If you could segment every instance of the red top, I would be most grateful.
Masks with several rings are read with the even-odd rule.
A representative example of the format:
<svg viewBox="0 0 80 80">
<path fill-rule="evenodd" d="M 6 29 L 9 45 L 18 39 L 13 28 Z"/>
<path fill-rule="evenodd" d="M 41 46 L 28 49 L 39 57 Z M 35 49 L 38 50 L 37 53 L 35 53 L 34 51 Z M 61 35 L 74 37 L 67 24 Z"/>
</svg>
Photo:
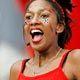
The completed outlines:
<svg viewBox="0 0 80 80">
<path fill-rule="evenodd" d="M 67 78 L 62 70 L 62 67 L 64 63 L 67 58 L 68 54 L 70 51 L 69 51 L 65 54 L 64 54 L 59 65 L 59 67 L 49 72 L 36 76 L 32 77 L 23 75 L 23 71 L 25 67 L 25 63 L 29 60 L 23 60 L 22 62 L 22 66 L 21 71 L 19 75 L 18 80 L 68 80 L 68 78 Z"/>
</svg>

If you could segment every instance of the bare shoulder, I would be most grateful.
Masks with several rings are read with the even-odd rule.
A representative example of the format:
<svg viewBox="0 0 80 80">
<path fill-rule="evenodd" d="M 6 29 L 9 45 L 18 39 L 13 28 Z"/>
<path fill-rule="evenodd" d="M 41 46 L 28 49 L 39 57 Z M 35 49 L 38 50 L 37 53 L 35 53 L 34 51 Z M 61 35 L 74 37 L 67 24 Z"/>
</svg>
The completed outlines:
<svg viewBox="0 0 80 80">
<path fill-rule="evenodd" d="M 76 49 L 72 50 L 68 56 L 68 61 L 70 65 L 71 63 L 73 73 L 77 80 L 80 80 L 80 49 Z"/>
<path fill-rule="evenodd" d="M 80 62 L 80 49 L 75 49 L 71 51 L 69 55 L 71 61 L 74 61 L 76 64 L 76 62 Z"/>
<path fill-rule="evenodd" d="M 21 68 L 22 60 L 20 61 L 18 61 L 14 63 L 11 67 L 10 72 L 10 80 L 18 80 L 18 78 Z"/>
</svg>

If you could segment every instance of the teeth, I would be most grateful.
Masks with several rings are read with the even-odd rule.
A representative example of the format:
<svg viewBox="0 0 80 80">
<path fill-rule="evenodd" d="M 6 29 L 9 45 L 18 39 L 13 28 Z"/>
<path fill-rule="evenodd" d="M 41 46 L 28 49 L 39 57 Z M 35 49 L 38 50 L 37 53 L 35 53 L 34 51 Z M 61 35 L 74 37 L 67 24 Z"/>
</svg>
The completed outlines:
<svg viewBox="0 0 80 80">
<path fill-rule="evenodd" d="M 42 31 L 38 30 L 32 30 L 31 32 L 32 34 L 36 32 L 42 33 Z"/>
</svg>

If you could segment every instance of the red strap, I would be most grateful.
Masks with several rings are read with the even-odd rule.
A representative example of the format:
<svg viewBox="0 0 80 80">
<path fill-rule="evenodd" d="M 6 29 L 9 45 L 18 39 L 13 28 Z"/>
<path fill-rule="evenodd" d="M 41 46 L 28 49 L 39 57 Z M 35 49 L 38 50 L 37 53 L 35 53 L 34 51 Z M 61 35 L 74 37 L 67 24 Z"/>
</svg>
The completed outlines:
<svg viewBox="0 0 80 80">
<path fill-rule="evenodd" d="M 20 73 L 22 73 L 22 71 L 24 67 L 26 59 L 23 59 L 22 61 Z"/>
<path fill-rule="evenodd" d="M 71 52 L 73 50 L 69 50 L 68 52 L 64 54 L 62 58 L 59 66 L 61 66 L 61 68 L 64 63 L 70 51 Z"/>
</svg>

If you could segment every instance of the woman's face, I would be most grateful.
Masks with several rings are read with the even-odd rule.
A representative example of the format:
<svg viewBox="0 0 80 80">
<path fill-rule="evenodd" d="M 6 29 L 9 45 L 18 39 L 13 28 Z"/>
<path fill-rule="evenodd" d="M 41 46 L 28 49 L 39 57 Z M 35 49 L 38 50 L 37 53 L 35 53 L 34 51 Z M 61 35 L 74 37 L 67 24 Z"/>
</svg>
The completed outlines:
<svg viewBox="0 0 80 80">
<path fill-rule="evenodd" d="M 30 42 L 31 46 L 35 49 L 39 51 L 41 51 L 45 50 L 54 45 L 55 47 L 57 44 L 57 39 L 58 35 L 56 33 L 58 32 L 58 28 L 59 26 L 57 22 L 57 18 L 56 13 L 52 8 L 50 4 L 44 0 L 37 0 L 33 2 L 29 5 L 29 6 L 25 15 L 25 23 L 26 23 L 24 27 L 25 34 L 27 38 Z"/>
</svg>

